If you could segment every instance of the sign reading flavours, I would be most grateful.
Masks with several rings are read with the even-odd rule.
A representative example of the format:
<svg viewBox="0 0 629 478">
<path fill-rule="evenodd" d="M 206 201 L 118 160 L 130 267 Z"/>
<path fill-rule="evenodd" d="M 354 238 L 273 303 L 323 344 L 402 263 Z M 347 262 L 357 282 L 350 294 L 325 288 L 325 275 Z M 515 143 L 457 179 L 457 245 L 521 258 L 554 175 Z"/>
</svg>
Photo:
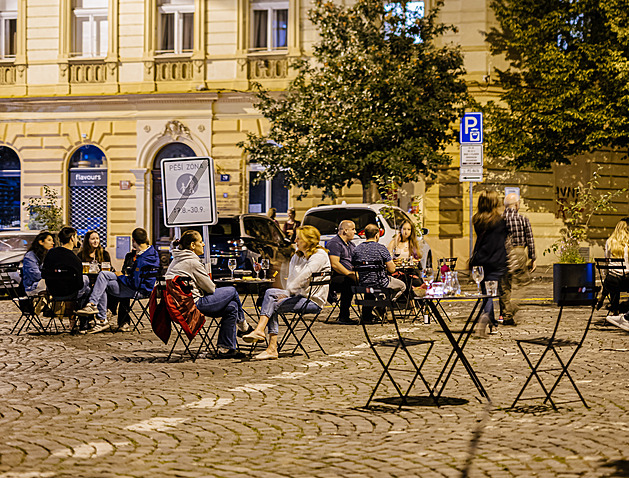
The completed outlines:
<svg viewBox="0 0 629 478">
<path fill-rule="evenodd" d="M 73 168 L 69 170 L 70 178 L 70 186 L 73 187 L 102 186 L 107 186 L 107 170 L 98 168 Z"/>
<path fill-rule="evenodd" d="M 188 158 L 171 158 L 163 159 L 161 163 L 164 220 L 167 227 L 174 227 L 216 224 L 217 220 L 213 159 L 209 157 L 190 157 Z"/>
</svg>

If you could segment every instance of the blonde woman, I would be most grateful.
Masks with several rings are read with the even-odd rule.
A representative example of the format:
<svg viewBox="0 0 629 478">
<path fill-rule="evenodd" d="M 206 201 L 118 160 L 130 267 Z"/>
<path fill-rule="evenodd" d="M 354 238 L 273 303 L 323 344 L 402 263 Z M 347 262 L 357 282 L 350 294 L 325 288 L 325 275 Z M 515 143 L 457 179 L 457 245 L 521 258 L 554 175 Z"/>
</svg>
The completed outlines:
<svg viewBox="0 0 629 478">
<path fill-rule="evenodd" d="M 629 265 L 629 216 L 620 220 L 617 224 L 614 231 L 605 243 L 605 257 L 611 259 L 624 259 L 625 263 L 625 271 L 628 272 L 627 268 Z M 618 271 L 611 269 L 607 275 L 603 284 L 602 295 L 597 305 L 599 309 L 603 304 L 605 298 L 609 293 L 610 297 L 610 308 L 612 315 L 616 315 L 618 312 L 620 296 L 620 292 L 625 291 L 629 291 L 629 278 L 626 273 L 623 275 Z"/>
<path fill-rule="evenodd" d="M 399 231 L 390 242 L 387 247 L 393 258 L 410 259 L 420 260 L 422 255 L 415 227 L 410 221 L 404 220 L 400 226 Z"/>
<path fill-rule="evenodd" d="M 269 335 L 268 349 L 255 357 L 256 360 L 278 359 L 277 337 L 278 333 L 278 312 L 286 312 L 304 309 L 306 313 L 318 313 L 326 302 L 329 285 L 315 287 L 310 292 L 309 283 L 313 273 L 331 271 L 330 261 L 326 250 L 319 245 L 320 235 L 319 231 L 313 226 L 301 226 L 296 229 L 296 241 L 297 251 L 290 262 L 286 289 L 271 288 L 266 291 L 262 302 L 260 319 L 254 331 L 242 338 L 246 343 L 253 343 L 265 339 L 264 329 L 267 327 Z M 306 299 L 310 294 L 310 300 Z"/>
</svg>

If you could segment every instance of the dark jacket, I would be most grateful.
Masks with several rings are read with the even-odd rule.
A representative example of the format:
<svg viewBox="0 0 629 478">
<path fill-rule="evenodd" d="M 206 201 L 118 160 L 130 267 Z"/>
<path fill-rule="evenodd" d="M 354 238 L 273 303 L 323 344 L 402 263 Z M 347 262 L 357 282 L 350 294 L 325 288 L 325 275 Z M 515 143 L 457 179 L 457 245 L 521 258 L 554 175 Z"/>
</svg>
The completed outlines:
<svg viewBox="0 0 629 478">
<path fill-rule="evenodd" d="M 470 260 L 470 267 L 475 266 L 483 266 L 484 272 L 486 277 L 491 273 L 495 272 L 501 275 L 506 272 L 507 262 L 507 255 L 505 246 L 507 235 L 507 228 L 504 220 L 501 216 L 498 220 L 488 225 L 484 228 L 476 224 L 474 226 L 477 237 L 472 256 Z"/>
<path fill-rule="evenodd" d="M 126 286 L 135 290 L 139 290 L 143 293 L 149 295 L 153 288 L 155 283 L 155 278 L 140 279 L 140 272 L 144 266 L 160 267 L 159 254 L 153 246 L 149 246 L 143 253 L 138 256 L 134 250 L 126 255 L 122 271 L 124 275 L 118 277 L 118 280 Z"/>
<path fill-rule="evenodd" d="M 63 247 L 55 247 L 47 253 L 42 266 L 42 276 L 46 281 L 46 285 L 49 292 L 55 297 L 67 297 L 81 290 L 83 286 L 82 262 L 73 251 Z M 61 274 L 58 270 L 63 270 L 68 271 L 68 274 Z"/>
<path fill-rule="evenodd" d="M 93 259 L 85 254 L 83 253 L 86 251 L 79 251 L 78 256 L 81 261 L 86 262 L 92 262 Z M 105 250 L 103 250 L 103 262 L 110 262 L 111 264 L 111 258 L 109 253 Z"/>
</svg>

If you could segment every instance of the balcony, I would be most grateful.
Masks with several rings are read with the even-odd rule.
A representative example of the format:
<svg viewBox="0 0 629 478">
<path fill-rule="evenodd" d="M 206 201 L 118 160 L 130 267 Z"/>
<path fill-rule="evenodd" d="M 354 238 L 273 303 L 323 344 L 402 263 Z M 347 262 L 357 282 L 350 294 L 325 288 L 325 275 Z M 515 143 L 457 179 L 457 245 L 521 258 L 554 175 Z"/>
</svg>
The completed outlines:
<svg viewBox="0 0 629 478">
<path fill-rule="evenodd" d="M 70 83 L 77 84 L 90 84 L 105 83 L 107 74 L 106 67 L 104 60 L 89 60 L 91 61 L 82 60 L 78 61 L 74 60 L 69 65 L 70 74 L 69 79 Z"/>
<path fill-rule="evenodd" d="M 288 58 L 284 57 L 262 57 L 256 56 L 248 58 L 248 78 L 252 80 L 279 79 L 283 79 L 288 77 L 288 73 L 289 65 Z"/>
<path fill-rule="evenodd" d="M 14 85 L 16 81 L 17 70 L 15 65 L 9 64 L 0 64 L 0 85 Z"/>
<path fill-rule="evenodd" d="M 193 62 L 189 58 L 181 59 L 161 59 L 155 58 L 155 81 L 191 81 L 193 78 Z"/>
</svg>

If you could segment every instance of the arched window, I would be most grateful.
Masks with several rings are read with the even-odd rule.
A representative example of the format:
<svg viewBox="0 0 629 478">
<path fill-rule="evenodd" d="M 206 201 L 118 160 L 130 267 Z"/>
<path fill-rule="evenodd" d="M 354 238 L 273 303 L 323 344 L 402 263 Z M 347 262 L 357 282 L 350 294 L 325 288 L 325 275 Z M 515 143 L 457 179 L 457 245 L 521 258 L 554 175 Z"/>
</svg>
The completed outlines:
<svg viewBox="0 0 629 478">
<path fill-rule="evenodd" d="M 196 153 L 188 146 L 183 143 L 175 142 L 166 145 L 159 150 L 154 160 L 152 174 L 153 220 L 153 236 L 155 245 L 168 245 L 172 237 L 171 230 L 164 225 L 163 208 L 162 183 L 161 172 L 161 162 L 163 158 L 195 157 Z"/>
<path fill-rule="evenodd" d="M 98 147 L 93 145 L 83 145 L 75 151 L 70 160 L 69 168 L 70 202 L 70 217 L 72 226 L 76 228 L 80 236 L 91 230 L 97 230 L 104 244 L 107 236 L 107 174 L 105 153 Z"/>
<path fill-rule="evenodd" d="M 20 201 L 21 197 L 20 180 L 20 161 L 18 156 L 14 150 L 8 147 L 0 146 L 0 229 L 20 228 Z"/>
</svg>

